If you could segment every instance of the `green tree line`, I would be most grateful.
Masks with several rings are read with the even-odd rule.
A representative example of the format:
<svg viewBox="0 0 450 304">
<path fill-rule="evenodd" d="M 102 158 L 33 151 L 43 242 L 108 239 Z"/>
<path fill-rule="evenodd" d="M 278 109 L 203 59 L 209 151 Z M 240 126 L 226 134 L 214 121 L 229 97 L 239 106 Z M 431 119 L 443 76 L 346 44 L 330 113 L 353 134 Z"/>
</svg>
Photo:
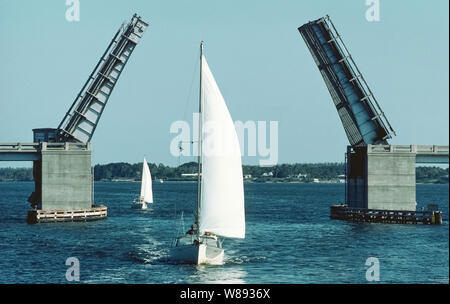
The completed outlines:
<svg viewBox="0 0 450 304">
<path fill-rule="evenodd" d="M 33 172 L 31 168 L 0 168 L 0 181 L 32 181 L 33 179 Z"/>
<path fill-rule="evenodd" d="M 449 168 L 444 169 L 437 167 L 417 167 L 416 170 L 416 182 L 421 183 L 448 183 L 449 181 Z"/>
<path fill-rule="evenodd" d="M 311 181 L 315 178 L 322 180 L 329 180 L 336 179 L 341 175 L 345 174 L 345 163 L 318 163 L 316 164 L 282 164 L 271 167 L 263 167 L 247 165 L 243 165 L 243 174 L 256 181 L 279 180 L 298 180 L 301 173 L 300 178 L 304 181 Z M 142 163 L 131 164 L 122 162 L 102 165 L 97 164 L 94 168 L 94 177 L 96 181 L 124 179 L 129 180 L 140 180 L 142 172 Z M 153 178 L 168 180 L 195 180 L 197 177 L 183 177 L 182 174 L 194 174 L 198 171 L 198 166 L 196 162 L 189 162 L 176 167 L 165 166 L 164 164 L 158 164 L 150 163 L 149 166 Z M 449 168 L 444 169 L 437 167 L 416 167 L 416 179 L 418 183 L 448 183 Z M 0 168 L 0 181 L 33 181 L 32 168 Z"/>
</svg>

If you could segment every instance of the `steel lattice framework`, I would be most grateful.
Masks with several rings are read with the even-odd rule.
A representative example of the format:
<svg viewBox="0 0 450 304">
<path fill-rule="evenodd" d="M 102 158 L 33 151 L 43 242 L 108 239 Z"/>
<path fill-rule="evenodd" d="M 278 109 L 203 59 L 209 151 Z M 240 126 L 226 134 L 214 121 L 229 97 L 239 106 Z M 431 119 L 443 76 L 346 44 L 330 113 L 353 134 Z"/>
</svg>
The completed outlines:
<svg viewBox="0 0 450 304">
<path fill-rule="evenodd" d="M 361 73 L 352 58 L 336 29 L 328 16 L 310 22 L 298 28 L 315 61 L 331 95 L 351 146 L 355 147 L 362 146 L 366 146 L 370 144 L 388 144 L 387 139 L 391 139 L 395 132 L 387 119 Z"/>
<path fill-rule="evenodd" d="M 126 64 L 134 49 L 140 40 L 148 24 L 135 14 L 129 23 L 121 26 L 110 43 L 103 55 L 79 93 L 63 119 L 57 129 L 57 141 L 64 142 L 72 141 L 86 143 L 90 141 L 97 126 L 100 118 L 108 100 Z"/>
</svg>

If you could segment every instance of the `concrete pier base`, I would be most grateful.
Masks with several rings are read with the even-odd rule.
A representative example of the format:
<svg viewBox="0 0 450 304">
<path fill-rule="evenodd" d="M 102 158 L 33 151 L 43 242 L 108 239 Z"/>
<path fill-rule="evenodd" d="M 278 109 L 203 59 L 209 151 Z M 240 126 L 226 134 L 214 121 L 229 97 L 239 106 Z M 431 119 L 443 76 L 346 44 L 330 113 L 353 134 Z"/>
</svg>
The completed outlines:
<svg viewBox="0 0 450 304">
<path fill-rule="evenodd" d="M 89 145 L 71 143 L 53 144 L 43 142 L 40 150 L 41 158 L 33 162 L 33 171 L 35 183 L 35 189 L 34 193 L 30 198 L 30 202 L 34 209 L 43 210 L 81 210 L 91 208 L 93 203 L 92 198 L 92 186 L 93 178 L 91 170 L 91 150 Z"/>
<path fill-rule="evenodd" d="M 419 146 L 411 145 L 407 146 L 385 145 L 369 145 L 366 147 L 347 148 L 347 172 L 346 197 L 345 204 L 350 208 L 357 208 L 383 210 L 412 211 L 416 210 L 416 164 L 419 160 L 425 163 L 428 159 L 434 163 L 442 162 L 443 163 L 448 162 L 448 155 L 449 151 L 448 146 Z"/>
<path fill-rule="evenodd" d="M 449 146 L 421 146 L 411 145 L 407 146 L 391 145 L 370 145 L 359 147 L 348 147 L 346 157 L 346 193 L 345 204 L 330 206 L 331 219 L 337 219 L 360 222 L 409 223 L 442 224 L 442 213 L 436 209 L 425 211 L 416 211 L 416 163 L 425 163 L 429 161 L 433 163 L 448 163 Z"/>
<path fill-rule="evenodd" d="M 91 168 L 91 153 L 90 144 L 72 143 L 53 143 L 41 142 L 39 149 L 40 158 L 33 162 L 33 171 L 35 183 L 35 191 L 30 195 L 29 200 L 31 206 L 34 210 L 28 212 L 28 223 L 71 221 L 81 221 L 101 219 L 106 218 L 108 209 L 104 206 L 98 207 L 93 206 L 93 176 Z"/>
<path fill-rule="evenodd" d="M 366 178 L 367 182 L 367 209 L 390 210 L 416 210 L 416 161 L 414 152 L 402 152 L 392 153 L 378 152 L 371 149 L 367 151 L 366 167 L 367 166 Z"/>
<path fill-rule="evenodd" d="M 106 218 L 106 207 L 102 205 L 101 210 L 93 206 L 93 173 L 91 169 L 91 150 L 90 143 L 62 142 L 46 142 L 54 139 L 55 129 L 34 129 L 34 143 L 0 143 L 0 161 L 33 161 L 33 173 L 35 184 L 34 192 L 28 197 L 32 210 L 28 214 L 29 223 L 48 221 L 85 220 Z"/>
<path fill-rule="evenodd" d="M 438 225 L 442 224 L 442 212 L 429 210 L 423 211 L 388 210 L 383 210 L 359 208 L 350 208 L 345 205 L 334 205 L 330 207 L 330 218 L 333 219 L 355 222 L 364 222 L 404 224 L 415 224 Z"/>
</svg>

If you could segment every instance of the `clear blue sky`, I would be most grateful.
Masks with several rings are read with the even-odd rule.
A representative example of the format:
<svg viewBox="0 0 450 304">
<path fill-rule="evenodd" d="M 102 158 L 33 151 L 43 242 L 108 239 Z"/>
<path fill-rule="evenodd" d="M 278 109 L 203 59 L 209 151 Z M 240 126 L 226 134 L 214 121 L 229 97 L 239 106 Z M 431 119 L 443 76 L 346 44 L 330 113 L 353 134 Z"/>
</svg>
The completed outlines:
<svg viewBox="0 0 450 304">
<path fill-rule="evenodd" d="M 380 22 L 367 22 L 365 0 L 276 1 L 196 0 L 133 1 L 81 0 L 80 22 L 67 22 L 65 0 L 28 1 L 18 0 L 0 0 L 0 57 L 3 61 L 0 70 L 0 142 L 32 142 L 32 128 L 57 126 L 118 27 L 136 12 L 151 25 L 135 50 L 110 99 L 92 141 L 93 151 L 93 164 L 124 161 L 140 162 L 144 153 L 150 162 L 177 165 L 178 159 L 170 154 L 169 145 L 174 135 L 169 133 L 171 122 L 178 120 L 191 120 L 191 114 L 196 108 L 198 86 L 195 78 L 191 94 L 190 87 L 198 67 L 198 49 L 200 40 L 206 41 L 205 53 L 234 120 L 279 120 L 279 163 L 343 161 L 348 142 L 334 106 L 318 70 L 297 29 L 306 22 L 329 14 L 397 133 L 391 144 L 448 144 L 449 132 L 449 0 L 417 1 L 399 0 L 393 1 L 381 0 Z M 244 158 L 244 163 L 257 164 L 258 158 Z M 20 166 L 32 165 L 23 162 Z"/>
</svg>

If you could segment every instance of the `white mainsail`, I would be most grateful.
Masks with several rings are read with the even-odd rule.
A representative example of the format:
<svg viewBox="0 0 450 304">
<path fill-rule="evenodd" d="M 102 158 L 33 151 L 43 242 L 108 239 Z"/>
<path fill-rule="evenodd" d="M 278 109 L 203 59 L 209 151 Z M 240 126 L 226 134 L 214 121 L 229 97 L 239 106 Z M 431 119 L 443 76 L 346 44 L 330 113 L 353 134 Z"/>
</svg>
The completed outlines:
<svg viewBox="0 0 450 304">
<path fill-rule="evenodd" d="M 199 227 L 200 233 L 210 232 L 220 236 L 234 238 L 245 238 L 245 219 L 243 179 L 241 157 L 238 137 L 232 120 L 224 99 L 217 85 L 204 56 L 202 55 L 201 107 L 202 131 L 202 165 L 200 211 Z"/>
<path fill-rule="evenodd" d="M 153 203 L 152 182 L 150 171 L 146 160 L 144 156 L 144 158 L 142 172 L 141 191 L 140 195 L 144 202 L 149 203 Z"/>
</svg>

